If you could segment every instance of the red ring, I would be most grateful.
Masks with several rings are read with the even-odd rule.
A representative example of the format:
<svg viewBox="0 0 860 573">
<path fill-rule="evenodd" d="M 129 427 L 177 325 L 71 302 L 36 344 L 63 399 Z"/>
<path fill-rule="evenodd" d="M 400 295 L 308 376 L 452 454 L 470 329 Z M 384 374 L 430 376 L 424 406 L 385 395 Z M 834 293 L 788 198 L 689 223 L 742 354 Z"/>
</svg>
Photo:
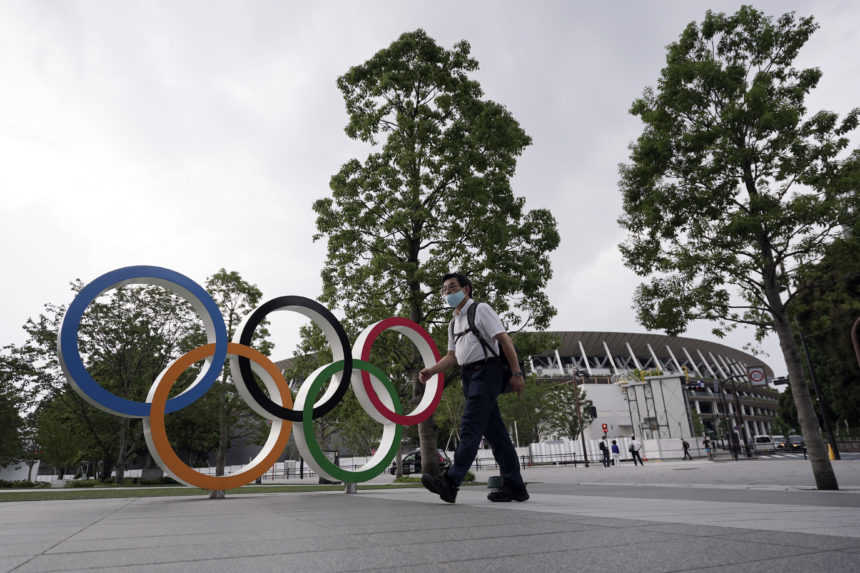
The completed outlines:
<svg viewBox="0 0 860 573">
<path fill-rule="evenodd" d="M 361 370 L 361 376 L 363 385 L 368 397 L 372 403 L 383 416 L 392 422 L 403 425 L 415 425 L 428 419 L 435 411 L 441 398 L 444 387 L 444 375 L 439 372 L 436 392 L 431 403 L 422 413 L 411 415 L 402 415 L 392 411 L 381 402 L 374 389 L 368 372 Z M 392 317 L 381 321 L 373 328 L 367 336 L 361 352 L 361 360 L 368 361 L 372 346 L 379 334 L 388 329 L 397 326 L 407 327 L 418 333 L 427 343 L 437 362 L 440 360 L 441 356 L 435 343 L 428 333 L 416 323 L 408 319 L 400 317 Z"/>
</svg>

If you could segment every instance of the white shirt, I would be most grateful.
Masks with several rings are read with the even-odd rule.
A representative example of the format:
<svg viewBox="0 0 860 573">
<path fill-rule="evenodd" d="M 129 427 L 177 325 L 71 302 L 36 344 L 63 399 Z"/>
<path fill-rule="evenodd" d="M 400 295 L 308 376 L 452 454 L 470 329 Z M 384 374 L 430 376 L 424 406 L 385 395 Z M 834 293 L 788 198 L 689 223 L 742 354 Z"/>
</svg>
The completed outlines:
<svg viewBox="0 0 860 573">
<path fill-rule="evenodd" d="M 641 447 L 641 442 L 637 439 L 633 439 L 630 444 L 633 448 L 634 451 L 640 451 Z"/>
<path fill-rule="evenodd" d="M 448 351 L 453 350 L 458 364 L 463 365 L 485 359 L 484 349 L 477 337 L 470 333 L 462 336 L 455 342 L 455 333 L 463 332 L 469 328 L 467 311 L 471 304 L 477 304 L 470 297 L 460 310 L 459 314 L 455 313 L 452 321 L 449 325 L 448 334 Z M 476 309 L 475 320 L 476 326 L 484 339 L 498 356 L 502 356 L 500 352 L 498 342 L 493 337 L 507 331 L 496 313 L 487 303 L 481 303 Z M 487 357 L 493 356 L 487 349 Z"/>
</svg>

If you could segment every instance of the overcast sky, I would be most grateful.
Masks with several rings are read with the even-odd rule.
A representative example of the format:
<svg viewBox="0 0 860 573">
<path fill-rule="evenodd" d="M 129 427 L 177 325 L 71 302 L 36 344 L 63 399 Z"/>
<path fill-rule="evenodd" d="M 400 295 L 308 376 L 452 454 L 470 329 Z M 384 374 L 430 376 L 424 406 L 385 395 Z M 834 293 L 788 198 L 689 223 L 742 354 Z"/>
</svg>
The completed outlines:
<svg viewBox="0 0 860 573">
<path fill-rule="evenodd" d="M 665 59 L 665 49 L 691 20 L 701 21 L 707 8 L 734 13 L 740 2 L 510 2 L 218 2 L 0 2 L 0 239 L 4 277 L 0 302 L 0 345 L 23 342 L 22 324 L 47 302 L 70 303 L 69 281 L 79 277 L 86 282 L 122 265 L 148 264 L 169 267 L 201 283 L 221 266 L 260 286 L 266 298 L 288 294 L 318 297 L 326 244 L 311 242 L 314 226 L 313 201 L 329 194 L 328 181 L 344 162 L 369 150 L 345 137 L 346 113 L 335 79 L 396 39 L 401 33 L 421 27 L 446 49 L 466 38 L 481 66 L 475 75 L 488 98 L 504 104 L 534 140 L 519 162 L 513 190 L 526 198 L 528 208 L 550 208 L 558 220 L 562 246 L 552 254 L 554 274 L 548 293 L 558 311 L 553 330 L 643 331 L 631 309 L 632 292 L 639 280 L 623 267 L 617 246 L 624 236 L 616 223 L 621 207 L 616 164 L 627 160 L 627 146 L 641 132 L 641 123 L 627 112 L 632 101 L 656 81 Z M 800 53 L 796 66 L 820 66 L 824 77 L 808 102 L 810 110 L 825 108 L 843 114 L 858 104 L 860 2 L 758 2 L 756 6 L 775 15 L 794 8 L 801 16 L 813 14 L 822 27 Z M 273 318 L 278 359 L 291 354 L 302 319 L 278 312 Z M 786 371 L 775 337 L 762 346 L 778 376 Z M 739 348 L 752 340 L 752 332 L 739 329 L 722 342 Z M 713 341 L 710 324 L 694 324 L 685 335 Z"/>
</svg>

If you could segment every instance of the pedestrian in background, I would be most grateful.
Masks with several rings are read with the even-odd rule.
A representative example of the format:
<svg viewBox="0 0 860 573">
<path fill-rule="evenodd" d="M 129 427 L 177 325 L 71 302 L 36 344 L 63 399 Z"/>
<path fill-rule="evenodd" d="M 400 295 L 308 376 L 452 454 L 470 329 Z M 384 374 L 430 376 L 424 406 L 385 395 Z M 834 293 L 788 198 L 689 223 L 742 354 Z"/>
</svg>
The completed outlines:
<svg viewBox="0 0 860 573">
<path fill-rule="evenodd" d="M 620 449 L 618 445 L 616 440 L 612 440 L 611 446 L 612 464 L 616 467 L 620 465 Z"/>
<path fill-rule="evenodd" d="M 605 436 L 599 443 L 599 448 L 601 452 L 602 458 L 602 463 L 604 467 L 608 468 L 610 464 L 610 458 L 609 445 Z"/>
<path fill-rule="evenodd" d="M 683 459 L 685 460 L 688 459 L 692 460 L 693 459 L 689 451 L 690 445 L 686 440 L 682 439 L 682 444 L 684 455 Z"/>
<path fill-rule="evenodd" d="M 710 440 L 706 437 L 703 442 L 703 447 L 705 448 L 705 452 L 708 459 L 712 459 L 711 444 Z"/>
<path fill-rule="evenodd" d="M 635 435 L 631 437 L 631 442 L 629 447 L 629 451 L 631 454 L 632 459 L 633 457 L 634 466 L 636 466 L 637 460 L 640 465 L 644 466 L 640 451 L 642 447 L 642 445 L 640 441 L 636 439 Z"/>
</svg>

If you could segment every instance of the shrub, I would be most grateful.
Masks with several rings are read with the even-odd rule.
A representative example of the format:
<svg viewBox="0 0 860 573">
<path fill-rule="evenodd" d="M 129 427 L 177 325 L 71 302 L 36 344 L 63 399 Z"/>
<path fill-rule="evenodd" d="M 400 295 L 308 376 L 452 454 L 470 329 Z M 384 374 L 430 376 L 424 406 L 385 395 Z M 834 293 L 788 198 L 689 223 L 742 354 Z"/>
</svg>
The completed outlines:
<svg viewBox="0 0 860 573">
<path fill-rule="evenodd" d="M 46 482 L 20 480 L 14 481 L 0 480 L 0 488 L 50 488 L 50 484 Z"/>
<path fill-rule="evenodd" d="M 97 485 L 101 485 L 98 481 L 94 480 L 72 480 L 67 482 L 65 487 L 72 488 L 85 488 L 94 487 Z"/>
</svg>

